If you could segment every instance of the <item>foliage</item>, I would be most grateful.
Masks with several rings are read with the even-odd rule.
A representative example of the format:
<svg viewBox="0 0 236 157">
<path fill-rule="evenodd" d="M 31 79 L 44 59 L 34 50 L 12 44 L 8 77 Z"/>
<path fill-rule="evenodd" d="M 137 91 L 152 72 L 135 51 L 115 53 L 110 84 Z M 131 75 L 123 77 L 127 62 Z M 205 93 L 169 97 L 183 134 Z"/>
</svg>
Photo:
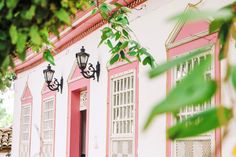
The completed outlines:
<svg viewBox="0 0 236 157">
<path fill-rule="evenodd" d="M 7 127 L 9 127 L 12 123 L 12 119 L 13 121 L 12 116 L 13 115 L 8 114 L 6 111 L 6 109 L 1 106 L 0 107 L 0 128 Z"/>
<path fill-rule="evenodd" d="M 187 22 L 192 21 L 209 18 L 215 19 L 210 24 L 209 33 L 218 33 L 219 44 L 220 46 L 219 60 L 225 59 L 227 64 L 227 73 L 224 79 L 219 81 L 206 79 L 204 76 L 207 69 L 210 65 L 209 58 L 199 64 L 191 71 L 187 72 L 187 74 L 168 94 L 163 100 L 155 105 L 151 111 L 143 129 L 147 129 L 155 117 L 164 113 L 171 113 L 177 118 L 178 114 L 183 107 L 192 106 L 202 104 L 205 102 L 209 102 L 215 95 L 221 81 L 225 84 L 232 85 L 236 90 L 236 66 L 229 62 L 229 56 L 228 54 L 231 38 L 236 39 L 236 30 L 235 26 L 236 12 L 236 2 L 235 2 L 217 11 L 188 11 L 171 18 L 171 20 L 183 20 Z M 235 106 L 233 101 L 232 104 L 227 104 L 227 106 L 231 106 L 231 108 L 226 107 L 221 104 L 216 104 L 211 108 L 198 113 L 184 120 L 179 121 L 168 129 L 167 132 L 168 137 L 173 140 L 180 138 L 184 138 L 198 135 L 212 130 L 227 125 L 234 115 L 233 112 Z M 149 74 L 150 78 L 154 78 L 191 59 L 206 51 L 202 48 L 184 56 L 166 62 L 151 70 Z"/>
<path fill-rule="evenodd" d="M 47 46 L 51 44 L 49 40 L 49 32 L 59 37 L 59 29 L 64 25 L 71 25 L 71 20 L 70 16 L 74 16 L 78 9 L 83 9 L 87 6 L 93 4 L 93 0 L 83 0 L 79 1 L 75 0 L 60 0 L 62 1 L 52 0 L 48 1 L 42 0 L 34 0 L 30 1 L 20 0 L 0 0 L 0 13 L 1 11 L 0 19 L 1 23 L 0 28 L 0 75 L 1 79 L 0 84 L 0 88 L 1 90 L 10 85 L 11 79 L 9 81 L 9 75 L 13 75 L 10 71 L 14 68 L 14 58 L 17 57 L 24 61 L 26 54 L 26 50 L 29 48 L 36 52 L 40 52 L 46 49 L 45 54 L 46 52 L 45 59 L 54 64 L 51 53 L 48 53 Z"/>
<path fill-rule="evenodd" d="M 42 0 L 34 0 L 30 1 L 20 0 L 10 0 L 8 1 L 0 0 L 0 10 L 1 14 L 0 18 L 1 22 L 0 31 L 0 75 L 1 79 L 0 84 L 0 90 L 2 90 L 10 85 L 12 80 L 9 79 L 9 75 L 13 75 L 9 69 L 14 69 L 14 58 L 17 57 L 24 61 L 26 57 L 26 51 L 29 49 L 37 53 L 43 53 L 44 59 L 54 65 L 54 59 L 52 54 L 53 46 L 49 38 L 52 33 L 58 37 L 59 37 L 59 30 L 63 28 L 64 25 L 70 26 L 72 22 L 71 20 L 76 13 L 80 10 L 87 9 L 93 6 L 97 6 L 93 13 L 98 13 L 110 24 L 102 30 L 101 40 L 100 44 L 104 43 L 109 46 L 112 57 L 109 63 L 113 64 L 119 60 L 123 60 L 130 61 L 128 56 L 136 56 L 140 62 L 142 61 L 144 65 L 148 64 L 154 67 L 154 60 L 150 54 L 139 43 L 132 39 L 130 35 L 131 29 L 128 27 L 129 23 L 127 15 L 131 11 L 119 3 L 109 4 L 108 3 L 96 4 L 99 1 L 89 0 L 59 0 L 61 1 L 53 0 L 48 1 Z M 142 55 L 145 58 L 142 60 Z M 115 45 L 114 42 L 118 42 Z"/>
<path fill-rule="evenodd" d="M 109 52 L 110 52 L 112 56 L 110 60 L 110 64 L 113 64 L 119 61 L 123 61 L 131 62 L 130 58 L 135 58 L 144 65 L 150 65 L 151 68 L 155 67 L 156 65 L 154 58 L 151 56 L 147 49 L 141 46 L 138 42 L 133 39 L 131 34 L 132 32 L 131 28 L 129 26 L 128 14 L 130 13 L 130 10 L 122 5 L 118 3 L 111 4 L 103 3 L 94 12 L 99 11 L 99 12 L 103 18 L 107 21 L 109 25 L 106 27 L 102 29 L 102 33 L 101 40 L 99 44 L 99 45 L 103 44 L 103 43 L 107 45 L 110 50 Z M 115 9 L 115 11 L 111 11 Z"/>
</svg>

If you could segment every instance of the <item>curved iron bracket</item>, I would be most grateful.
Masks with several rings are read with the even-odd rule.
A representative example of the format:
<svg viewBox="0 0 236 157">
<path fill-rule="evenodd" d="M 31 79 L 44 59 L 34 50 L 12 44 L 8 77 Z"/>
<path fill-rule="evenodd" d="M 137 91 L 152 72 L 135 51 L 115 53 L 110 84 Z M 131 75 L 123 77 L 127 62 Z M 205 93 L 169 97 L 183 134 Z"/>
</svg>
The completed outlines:
<svg viewBox="0 0 236 157">
<path fill-rule="evenodd" d="M 88 70 L 86 70 L 82 69 L 81 72 L 84 77 L 88 79 L 93 78 L 93 80 L 95 80 L 95 76 L 97 79 L 97 83 L 99 81 L 100 71 L 100 63 L 98 62 L 97 61 L 96 70 L 91 63 L 89 63 Z M 96 73 L 96 76 L 95 75 Z"/>
<path fill-rule="evenodd" d="M 54 82 L 52 83 L 53 82 L 47 83 L 48 84 L 48 88 L 52 91 L 58 91 L 59 93 L 59 90 L 62 94 L 63 84 L 63 77 L 61 77 L 60 84 L 56 78 L 54 78 Z"/>
</svg>

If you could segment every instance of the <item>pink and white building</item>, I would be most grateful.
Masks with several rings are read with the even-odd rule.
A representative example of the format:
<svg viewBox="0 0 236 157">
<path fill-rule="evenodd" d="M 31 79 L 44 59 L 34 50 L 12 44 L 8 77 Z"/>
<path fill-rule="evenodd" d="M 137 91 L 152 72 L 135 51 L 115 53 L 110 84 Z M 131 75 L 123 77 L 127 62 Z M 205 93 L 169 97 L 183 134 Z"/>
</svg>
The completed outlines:
<svg viewBox="0 0 236 157">
<path fill-rule="evenodd" d="M 135 34 L 135 38 L 140 41 L 143 46 L 147 48 L 159 63 L 191 52 L 197 49 L 204 48 L 205 53 L 179 66 L 158 78 L 151 80 L 146 76 L 149 67 L 139 64 L 135 59 L 131 64 L 120 62 L 109 66 L 110 55 L 105 45 L 98 47 L 102 28 L 106 25 L 98 14 L 93 15 L 88 11 L 78 13 L 72 28 L 67 28 L 61 32 L 61 39 L 53 38 L 51 39 L 55 46 L 55 60 L 56 66 L 51 66 L 55 72 L 54 77 L 58 79 L 62 76 L 64 80 L 62 93 L 49 90 L 43 76 L 43 70 L 47 68 L 48 63 L 43 60 L 42 52 L 37 54 L 28 51 L 26 62 L 16 61 L 17 78 L 15 82 L 15 96 L 12 157 L 79 157 L 83 156 L 90 157 L 212 157 L 232 157 L 232 149 L 236 142 L 236 136 L 232 134 L 231 139 L 222 139 L 223 130 L 219 129 L 197 137 L 171 141 L 166 140 L 166 128 L 175 122 L 171 115 L 165 115 L 158 117 L 146 132 L 142 131 L 144 123 L 154 103 L 160 101 L 177 81 L 181 79 L 195 64 L 208 55 L 215 56 L 211 67 L 207 72 L 206 76 L 220 80 L 224 73 L 224 62 L 220 63 L 217 58 L 219 51 L 217 33 L 209 34 L 208 30 L 211 19 L 189 23 L 183 21 L 169 22 L 168 18 L 187 9 L 217 9 L 234 1 L 232 0 L 204 0 L 195 6 L 200 0 L 126 0 L 129 6 L 133 8 L 130 16 L 131 26 Z M 101 65 L 101 71 L 99 81 L 84 78 L 81 74 L 76 61 L 75 55 L 83 45 L 90 56 L 89 60 L 94 66 L 98 60 Z M 183 108 L 179 115 L 180 119 L 205 109 L 213 105 L 227 101 L 223 89 L 219 89 L 211 102 L 202 106 Z M 118 1 L 126 4 L 123 0 Z"/>
</svg>

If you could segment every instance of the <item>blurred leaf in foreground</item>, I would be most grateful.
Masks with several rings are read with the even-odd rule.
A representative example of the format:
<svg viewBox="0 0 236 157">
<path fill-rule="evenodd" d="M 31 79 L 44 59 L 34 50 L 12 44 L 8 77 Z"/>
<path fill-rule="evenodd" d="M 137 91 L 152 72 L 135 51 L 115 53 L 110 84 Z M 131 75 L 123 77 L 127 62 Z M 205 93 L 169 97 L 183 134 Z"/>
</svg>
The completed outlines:
<svg viewBox="0 0 236 157">
<path fill-rule="evenodd" d="M 205 80 L 204 78 L 204 74 L 207 69 L 210 66 L 211 62 L 211 57 L 209 56 L 192 70 L 181 82 L 177 84 L 175 88 L 173 88 L 170 92 L 166 97 L 166 98 L 159 103 L 157 103 L 151 111 L 145 124 L 144 129 L 146 129 L 157 115 L 168 112 L 177 113 L 181 108 L 186 106 L 189 105 L 198 105 L 210 100 L 215 93 L 217 88 L 216 82 L 212 80 Z"/>
</svg>

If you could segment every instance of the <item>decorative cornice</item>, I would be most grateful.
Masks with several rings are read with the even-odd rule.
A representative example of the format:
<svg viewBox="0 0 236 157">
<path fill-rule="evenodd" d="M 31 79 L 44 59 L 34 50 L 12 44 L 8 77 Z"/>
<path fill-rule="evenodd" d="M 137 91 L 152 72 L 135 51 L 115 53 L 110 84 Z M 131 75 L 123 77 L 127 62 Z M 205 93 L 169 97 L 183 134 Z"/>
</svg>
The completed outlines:
<svg viewBox="0 0 236 157">
<path fill-rule="evenodd" d="M 69 32 L 62 36 L 60 40 L 58 40 L 54 43 L 56 52 L 58 53 L 52 55 L 54 55 L 54 56 L 60 53 L 65 49 L 69 47 L 74 44 L 74 43 L 79 41 L 107 23 L 103 20 L 100 14 L 96 13 L 98 14 L 92 15 L 91 15 L 85 19 L 80 22 L 79 24 L 72 28 Z M 35 53 L 34 55 L 24 62 L 15 66 L 15 71 L 18 74 L 25 71 L 30 69 L 44 62 L 43 56 L 41 51 L 41 53 Z M 119 2 L 126 6 L 130 8 L 133 8 L 147 1 L 148 0 L 114 0 L 111 2 Z M 83 29 L 81 32 L 81 28 Z"/>
</svg>

